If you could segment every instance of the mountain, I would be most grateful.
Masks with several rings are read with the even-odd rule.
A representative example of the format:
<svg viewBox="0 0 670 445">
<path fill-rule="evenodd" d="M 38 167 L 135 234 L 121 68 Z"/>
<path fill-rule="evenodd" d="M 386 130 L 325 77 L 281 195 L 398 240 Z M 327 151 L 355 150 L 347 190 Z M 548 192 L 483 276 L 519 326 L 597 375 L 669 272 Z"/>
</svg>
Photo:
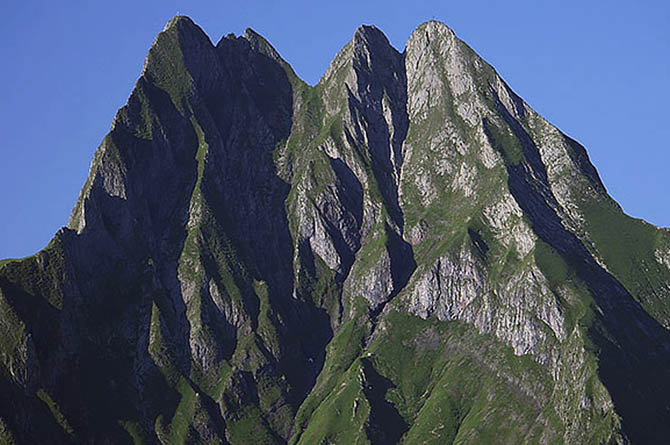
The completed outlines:
<svg viewBox="0 0 670 445">
<path fill-rule="evenodd" d="M 263 37 L 249 29 L 241 36 L 228 35 L 215 45 L 188 17 L 175 17 L 153 42 L 139 80 L 97 151 L 67 227 L 60 229 L 47 247 L 32 257 L 0 262 L 0 443 L 339 443 L 662 443 L 670 436 L 670 233 L 626 215 L 607 193 L 584 148 L 543 119 L 508 87 L 496 72 L 442 23 L 430 21 L 415 29 L 401 54 L 375 26 L 361 26 L 315 86 L 306 85 Z"/>
</svg>

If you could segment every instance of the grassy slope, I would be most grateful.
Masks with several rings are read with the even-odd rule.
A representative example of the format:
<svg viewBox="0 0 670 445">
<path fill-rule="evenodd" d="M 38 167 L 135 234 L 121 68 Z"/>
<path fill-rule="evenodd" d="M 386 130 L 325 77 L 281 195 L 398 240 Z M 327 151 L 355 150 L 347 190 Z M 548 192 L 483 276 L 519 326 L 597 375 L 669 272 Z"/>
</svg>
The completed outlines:
<svg viewBox="0 0 670 445">
<path fill-rule="evenodd" d="M 315 390 L 303 405 L 297 419 L 297 430 L 292 442 L 304 444 L 334 441 L 338 443 L 359 443 L 374 442 L 380 431 L 397 431 L 405 443 L 447 443 L 464 440 L 488 441 L 497 437 L 507 441 L 530 434 L 531 439 L 540 433 L 531 429 L 542 408 L 542 398 L 551 393 L 551 380 L 544 370 L 529 357 L 516 357 L 509 348 L 459 322 L 440 322 L 391 311 L 378 329 L 382 332 L 367 349 L 361 350 L 359 338 L 353 324 L 344 326 L 329 347 L 328 359 Z M 369 366 L 384 380 L 382 394 L 370 394 L 370 390 L 381 380 L 370 377 Z"/>
<path fill-rule="evenodd" d="M 610 197 L 598 197 L 584 198 L 580 207 L 585 217 L 585 228 L 597 251 L 604 261 L 608 269 L 644 307 L 647 311 L 666 327 L 670 325 L 670 301 L 667 297 L 670 274 L 666 266 L 658 262 L 654 253 L 657 249 L 664 252 L 670 251 L 670 235 L 667 230 L 660 229 L 644 221 L 626 215 Z"/>
</svg>

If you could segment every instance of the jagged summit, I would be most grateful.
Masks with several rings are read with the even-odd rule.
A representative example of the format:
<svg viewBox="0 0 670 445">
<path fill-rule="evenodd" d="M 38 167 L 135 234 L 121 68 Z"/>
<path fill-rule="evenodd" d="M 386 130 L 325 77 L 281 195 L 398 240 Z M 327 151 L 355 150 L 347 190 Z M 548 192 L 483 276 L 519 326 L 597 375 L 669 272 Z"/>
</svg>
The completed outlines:
<svg viewBox="0 0 670 445">
<path fill-rule="evenodd" d="M 176 33 L 180 40 L 180 44 L 185 44 L 190 40 L 201 40 L 205 39 L 211 42 L 207 35 L 192 19 L 187 16 L 174 16 L 166 25 L 153 44 L 161 40 L 161 35 Z"/>
<path fill-rule="evenodd" d="M 455 37 L 455 33 L 448 25 L 443 22 L 436 20 L 430 20 L 420 24 L 410 35 L 410 41 L 413 35 L 419 33 L 423 33 L 429 37 L 441 37 L 448 36 Z"/>
<path fill-rule="evenodd" d="M 167 31 L 169 29 L 173 27 L 185 26 L 190 27 L 197 27 L 197 26 L 190 17 L 182 15 L 176 15 L 171 19 L 167 22 L 163 30 L 163 31 Z"/>
<path fill-rule="evenodd" d="M 414 30 L 401 54 L 375 26 L 360 26 L 315 87 L 305 84 L 264 38 L 252 30 L 222 38 L 216 45 L 188 17 L 174 17 L 151 46 L 140 78 L 97 151 L 68 225 L 37 256 L 0 263 L 0 442 L 39 443 L 406 443 L 548 443 L 659 443 L 669 436 L 670 394 L 670 233 L 625 215 L 607 194 L 584 148 L 552 126 L 512 91 L 497 73 L 442 23 L 429 21 Z"/>
<path fill-rule="evenodd" d="M 382 40 L 388 44 L 388 40 L 384 33 L 380 29 L 373 25 L 360 25 L 354 33 L 352 40 L 356 41 L 359 40 L 365 42 L 373 42 L 376 40 Z"/>
<path fill-rule="evenodd" d="M 267 42 L 265 38 L 261 36 L 261 35 L 251 28 L 246 28 L 242 36 L 243 37 L 248 40 L 251 41 L 260 39 L 266 42 Z"/>
</svg>

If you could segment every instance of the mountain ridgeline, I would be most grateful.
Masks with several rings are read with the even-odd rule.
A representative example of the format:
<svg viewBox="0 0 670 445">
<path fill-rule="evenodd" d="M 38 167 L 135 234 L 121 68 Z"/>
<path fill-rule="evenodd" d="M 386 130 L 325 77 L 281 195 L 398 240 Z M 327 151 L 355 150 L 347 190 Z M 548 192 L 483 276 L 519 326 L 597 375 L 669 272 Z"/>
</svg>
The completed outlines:
<svg viewBox="0 0 670 445">
<path fill-rule="evenodd" d="M 374 26 L 361 26 L 314 87 L 301 81 L 267 41 L 253 31 L 226 36 L 216 45 L 187 17 L 175 17 L 153 42 L 139 80 L 94 156 L 89 176 L 68 222 L 43 251 L 25 259 L 0 261 L 0 443 L 228 443 L 232 444 L 553 443 L 662 443 L 670 436 L 670 232 L 625 215 L 607 193 L 584 148 L 552 126 L 520 99 L 495 72 L 445 25 L 431 20 L 414 31 L 400 54 Z"/>
</svg>

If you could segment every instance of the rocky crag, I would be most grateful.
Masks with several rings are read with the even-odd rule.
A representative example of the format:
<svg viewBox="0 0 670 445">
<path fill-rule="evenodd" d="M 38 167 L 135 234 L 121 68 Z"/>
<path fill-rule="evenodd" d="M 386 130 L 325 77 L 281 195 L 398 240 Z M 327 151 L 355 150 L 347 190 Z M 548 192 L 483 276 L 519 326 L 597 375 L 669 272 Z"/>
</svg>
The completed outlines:
<svg viewBox="0 0 670 445">
<path fill-rule="evenodd" d="M 226 36 L 216 45 L 187 17 L 175 17 L 156 38 L 136 86 L 95 154 L 89 176 L 68 222 L 45 249 L 30 258 L 0 262 L 0 443 L 374 443 L 661 443 L 670 430 L 670 232 L 625 215 L 607 193 L 584 149 L 537 114 L 479 57 L 445 25 L 431 20 L 414 31 L 401 54 L 375 26 L 361 26 L 314 87 L 301 81 L 267 41 L 253 31 Z"/>
</svg>

